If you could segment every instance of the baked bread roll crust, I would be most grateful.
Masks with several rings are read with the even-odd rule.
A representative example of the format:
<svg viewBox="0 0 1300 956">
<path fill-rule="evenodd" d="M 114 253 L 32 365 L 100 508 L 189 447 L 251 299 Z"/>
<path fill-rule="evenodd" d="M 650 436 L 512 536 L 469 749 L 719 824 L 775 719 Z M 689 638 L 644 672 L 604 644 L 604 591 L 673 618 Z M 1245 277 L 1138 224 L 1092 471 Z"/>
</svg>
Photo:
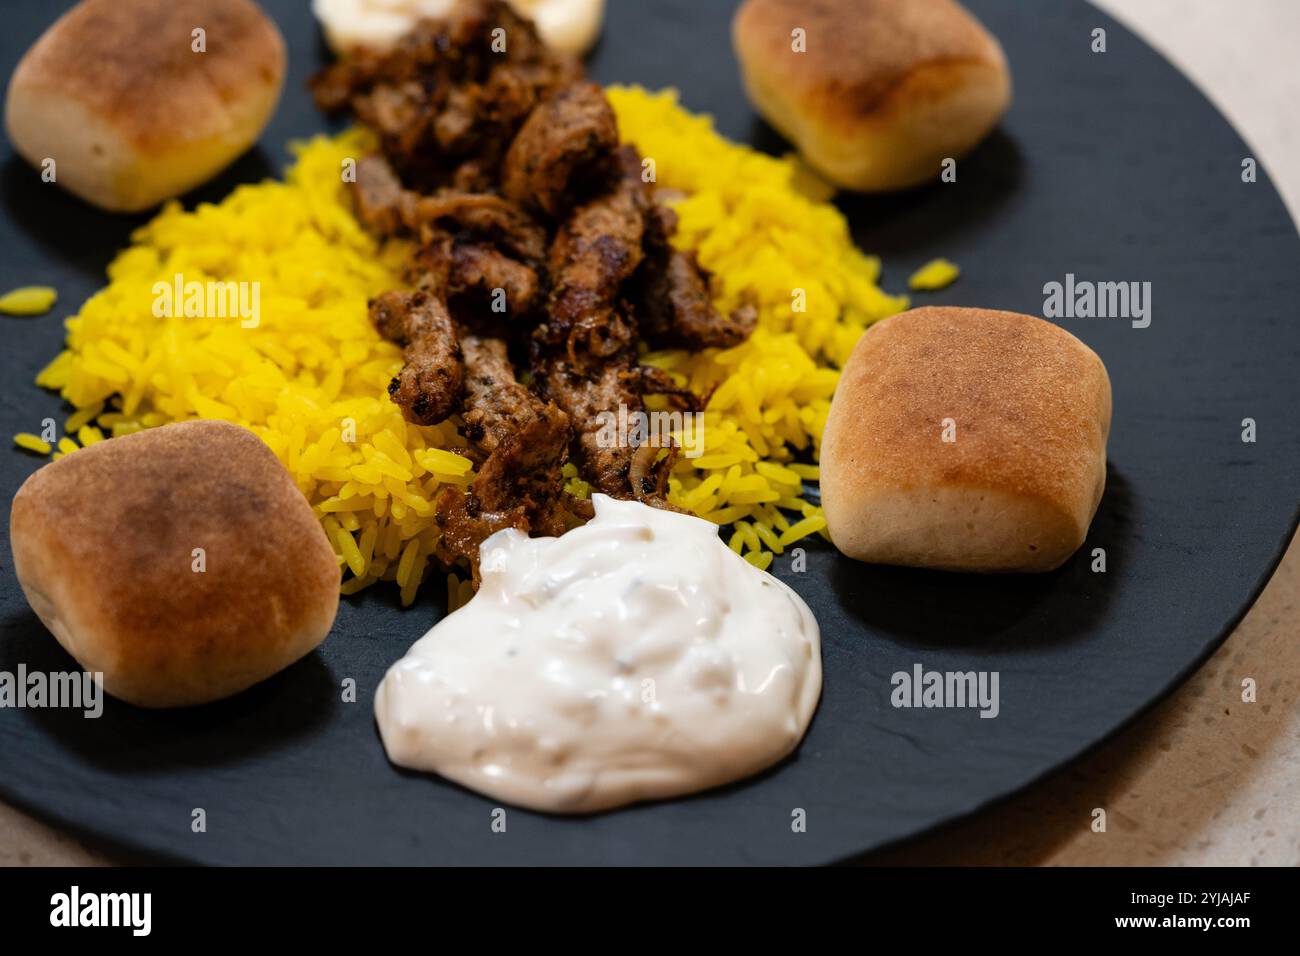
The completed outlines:
<svg viewBox="0 0 1300 956">
<path fill-rule="evenodd" d="M 23 57 L 10 80 L 5 105 L 6 130 L 18 153 L 38 168 L 47 157 L 56 160 L 56 182 L 87 201 L 110 211 L 140 211 L 201 184 L 226 166 L 255 141 L 274 110 L 282 88 L 286 61 L 285 44 L 273 22 L 250 0 L 82 0 L 46 31 Z M 203 28 L 206 52 L 194 52 L 192 32 Z"/>
<path fill-rule="evenodd" d="M 1010 102 L 1011 82 L 1005 56 L 997 40 L 954 0 L 746 0 L 733 21 L 733 39 L 748 96 L 769 122 L 799 148 L 808 162 L 838 186 L 863 191 L 895 190 L 938 178 L 945 158 L 963 156 L 991 130 Z M 792 50 L 792 30 L 805 30 L 807 52 Z"/>
<path fill-rule="evenodd" d="M 971 571 L 1046 571 L 1059 566 L 1082 544 L 1104 490 L 1111 403 L 1110 381 L 1099 357 L 1073 335 L 1042 319 L 1010 312 L 942 307 L 914 309 L 876 324 L 863 335 L 845 367 L 826 423 L 820 460 L 822 501 L 832 541 L 847 556 L 870 562 Z M 943 441 L 948 418 L 954 441 Z"/>
<path fill-rule="evenodd" d="M 195 705 L 234 694 L 270 676 L 313 650 L 329 632 L 337 610 L 341 571 L 332 549 L 309 505 L 271 450 L 249 431 L 225 422 L 199 421 L 166 426 L 93 444 L 41 468 L 24 483 L 11 504 L 10 529 L 15 571 L 30 604 L 59 642 L 89 672 L 102 672 L 106 692 L 144 708 Z M 195 548 L 203 549 L 203 571 L 196 570 Z"/>
</svg>

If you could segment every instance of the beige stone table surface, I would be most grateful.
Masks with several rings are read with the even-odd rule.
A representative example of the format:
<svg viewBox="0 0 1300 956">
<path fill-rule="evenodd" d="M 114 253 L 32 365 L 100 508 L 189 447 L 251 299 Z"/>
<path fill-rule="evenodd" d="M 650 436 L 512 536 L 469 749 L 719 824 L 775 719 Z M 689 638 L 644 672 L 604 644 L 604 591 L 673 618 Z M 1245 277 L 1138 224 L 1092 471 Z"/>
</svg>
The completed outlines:
<svg viewBox="0 0 1300 956">
<path fill-rule="evenodd" d="M 883 864 L 1248 865 L 1300 865 L 1300 542 L 1298 538 L 1253 609 L 1219 652 L 1173 696 L 1098 751 L 1008 801 L 908 845 L 873 856 L 870 862 Z M 1295 219 L 1300 217 L 1300 20 L 1300 0 L 1096 0 L 1099 5 L 1137 31 L 1188 74 L 1238 127 L 1282 192 Z M 127 862 L 131 860 L 83 842 L 0 803 L 0 864 L 82 865 Z M 1254 704 L 1241 703 L 1241 680 L 1255 679 L 1259 697 Z M 1097 806 L 1108 812 L 1106 833 L 1094 833 L 1091 824 Z"/>
</svg>

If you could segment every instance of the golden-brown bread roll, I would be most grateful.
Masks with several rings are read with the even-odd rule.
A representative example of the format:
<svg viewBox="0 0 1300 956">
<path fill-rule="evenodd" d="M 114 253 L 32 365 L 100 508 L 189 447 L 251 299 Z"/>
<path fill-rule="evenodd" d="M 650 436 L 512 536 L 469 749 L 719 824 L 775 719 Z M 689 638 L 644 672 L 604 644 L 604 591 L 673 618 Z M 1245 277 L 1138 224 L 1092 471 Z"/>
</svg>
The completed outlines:
<svg viewBox="0 0 1300 956">
<path fill-rule="evenodd" d="M 866 191 L 896 190 L 939 177 L 943 159 L 963 156 L 991 130 L 1010 102 L 1011 82 L 1005 57 L 997 40 L 955 0 L 745 0 L 733 21 L 733 40 L 750 100 L 767 120 L 798 147 L 808 162 L 834 183 L 845 188 Z M 795 52 L 793 33 L 803 29 L 806 52 Z"/>
<path fill-rule="evenodd" d="M 56 182 L 92 204 L 111 211 L 141 211 L 203 183 L 251 146 L 274 111 L 285 75 L 285 44 L 273 22 L 250 0 L 84 0 L 55 22 L 21 59 L 9 83 L 5 108 L 6 130 L 16 150 L 34 166 L 53 158 Z M 194 30 L 202 29 L 205 52 L 195 52 Z"/>
<path fill-rule="evenodd" d="M 38 470 L 21 486 L 12 503 L 10 529 L 15 571 L 30 605 L 61 644 L 88 672 L 102 672 L 105 691 L 144 708 L 194 705 L 232 695 L 272 675 L 312 651 L 327 635 L 337 610 L 341 569 L 308 503 L 270 449 L 248 430 L 224 422 L 200 421 L 170 425 L 90 445 Z"/>
<path fill-rule="evenodd" d="M 825 427 L 820 461 L 822 502 L 832 540 L 845 555 L 868 562 L 971 571 L 1046 571 L 1059 566 L 1082 544 L 1105 487 L 1107 439 L 1111 420 L 1111 388 L 1102 360 L 1074 336 L 1045 320 L 1012 312 L 932 306 L 900 314 L 871 327 L 861 338 L 844 369 Z"/>
</svg>

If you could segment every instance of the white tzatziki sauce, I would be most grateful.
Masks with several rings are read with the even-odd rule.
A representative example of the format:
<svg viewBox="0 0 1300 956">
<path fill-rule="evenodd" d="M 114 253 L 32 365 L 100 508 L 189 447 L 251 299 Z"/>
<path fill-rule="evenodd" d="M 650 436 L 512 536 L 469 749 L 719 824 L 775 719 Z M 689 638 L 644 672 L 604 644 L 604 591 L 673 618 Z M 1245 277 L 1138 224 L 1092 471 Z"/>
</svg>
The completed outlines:
<svg viewBox="0 0 1300 956">
<path fill-rule="evenodd" d="M 754 774 L 790 753 L 803 738 L 822 689 L 819 625 L 803 600 L 789 587 L 745 561 L 721 542 L 714 525 L 701 519 L 596 494 L 594 520 L 558 538 L 531 538 L 513 529 L 495 533 L 481 546 L 481 588 L 471 601 L 438 623 L 389 669 L 377 693 L 374 710 L 388 758 L 400 766 L 432 772 L 509 803 L 550 812 L 581 813 L 697 791 Z"/>
</svg>

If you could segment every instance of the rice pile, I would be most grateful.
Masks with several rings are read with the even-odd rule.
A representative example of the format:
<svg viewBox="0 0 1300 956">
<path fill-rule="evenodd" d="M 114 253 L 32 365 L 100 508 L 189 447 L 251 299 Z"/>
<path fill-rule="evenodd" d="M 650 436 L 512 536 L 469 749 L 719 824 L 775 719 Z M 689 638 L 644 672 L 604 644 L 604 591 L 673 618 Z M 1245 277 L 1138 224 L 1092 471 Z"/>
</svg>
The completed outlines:
<svg viewBox="0 0 1300 956">
<path fill-rule="evenodd" d="M 721 525 L 735 525 L 728 543 L 762 569 L 797 540 L 826 528 L 820 508 L 803 497 L 803 480 L 816 481 L 820 439 L 841 367 L 868 324 L 908 308 L 907 298 L 887 295 L 877 285 L 881 262 L 854 247 L 845 218 L 827 201 L 830 192 L 792 158 L 775 159 L 727 140 L 714 131 L 711 119 L 682 109 L 673 90 L 653 94 L 638 88 L 612 87 L 607 92 L 617 114 L 623 138 L 652 160 L 658 186 L 689 194 L 674 204 L 679 220 L 677 245 L 695 251 L 701 265 L 714 274 L 716 305 L 725 312 L 747 302 L 759 308 L 759 327 L 743 345 L 724 351 L 650 353 L 642 360 L 680 375 L 697 394 L 712 394 L 705 412 L 702 456 L 692 459 L 681 456 L 670 479 L 670 501 Z"/>
<path fill-rule="evenodd" d="M 225 419 L 250 428 L 274 450 L 312 505 L 346 570 L 343 593 L 354 593 L 378 581 L 395 581 L 404 604 L 413 602 L 438 536 L 431 503 L 444 485 L 466 486 L 472 477 L 472 462 L 445 449 L 459 444 L 454 420 L 430 428 L 411 425 L 388 399 L 386 385 L 401 366 L 400 349 L 379 337 L 367 319 L 367 298 L 401 284 L 397 276 L 408 251 L 400 241 L 380 245 L 357 225 L 341 182 L 342 163 L 372 148 L 366 133 L 353 132 L 300 144 L 286 181 L 242 186 L 220 203 L 186 211 L 173 202 L 137 233 L 108 269 L 109 284 L 67 321 L 67 347 L 36 379 L 75 407 L 63 430 L 82 444 L 193 418 Z M 876 285 L 880 262 L 853 248 L 845 221 L 792 160 L 774 160 L 717 136 L 709 119 L 683 111 L 672 92 L 653 94 L 634 88 L 609 89 L 625 138 L 655 162 L 658 184 L 690 194 L 675 203 L 680 219 L 678 243 L 696 250 L 702 265 L 715 274 L 720 309 L 752 301 L 760 310 L 759 328 L 748 342 L 727 351 L 649 353 L 644 358 L 709 394 L 700 458 L 680 457 L 670 481 L 670 500 L 720 525 L 730 525 L 730 546 L 761 568 L 797 540 L 826 528 L 819 508 L 804 498 L 804 480 L 816 481 L 818 445 L 840 366 L 866 324 L 905 308 L 907 300 L 886 295 Z M 156 317 L 154 283 L 189 280 L 260 283 L 260 324 L 245 329 L 237 318 Z M 62 456 L 80 447 L 68 436 L 52 448 L 34 435 L 15 439 L 28 450 Z M 450 574 L 447 587 L 453 607 L 466 599 L 469 585 Z M 586 487 L 569 466 L 569 486 L 580 494 Z"/>
</svg>

